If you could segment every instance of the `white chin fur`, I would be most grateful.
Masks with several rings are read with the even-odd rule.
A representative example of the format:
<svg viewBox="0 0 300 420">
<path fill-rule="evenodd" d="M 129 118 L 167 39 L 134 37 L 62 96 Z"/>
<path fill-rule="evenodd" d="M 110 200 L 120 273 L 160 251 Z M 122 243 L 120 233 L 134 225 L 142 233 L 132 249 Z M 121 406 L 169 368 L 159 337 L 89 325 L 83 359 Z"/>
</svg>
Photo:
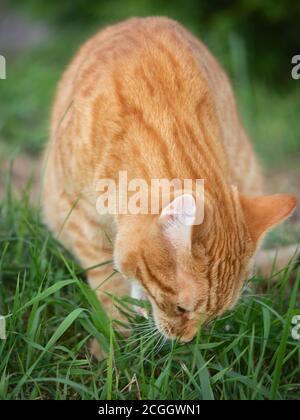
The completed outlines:
<svg viewBox="0 0 300 420">
<path fill-rule="evenodd" d="M 144 291 L 139 284 L 135 281 L 132 282 L 131 291 L 131 297 L 135 299 L 142 300 L 148 300 L 146 293 Z M 135 309 L 137 313 L 147 319 L 148 319 L 148 315 L 146 310 L 143 308 L 138 306 L 134 306 Z"/>
</svg>

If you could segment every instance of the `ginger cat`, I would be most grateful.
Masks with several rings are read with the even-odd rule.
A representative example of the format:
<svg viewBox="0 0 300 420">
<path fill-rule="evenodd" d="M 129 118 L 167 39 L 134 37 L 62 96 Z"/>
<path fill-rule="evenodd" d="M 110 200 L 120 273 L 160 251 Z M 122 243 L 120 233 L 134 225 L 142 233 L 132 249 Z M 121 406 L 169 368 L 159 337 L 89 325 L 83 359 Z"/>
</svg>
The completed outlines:
<svg viewBox="0 0 300 420">
<path fill-rule="evenodd" d="M 162 17 L 132 18 L 104 29 L 83 45 L 65 72 L 59 84 L 53 109 L 50 140 L 45 155 L 46 164 L 43 203 L 45 221 L 67 248 L 71 250 L 85 269 L 106 261 L 112 263 L 88 270 L 88 281 L 105 307 L 110 311 L 111 299 L 107 293 L 121 296 L 128 293 L 131 285 L 137 298 L 143 292 L 151 302 L 155 322 L 161 333 L 170 338 L 178 337 L 184 342 L 191 340 L 196 333 L 200 319 L 209 320 L 221 314 L 233 305 L 239 295 L 250 268 L 253 257 L 265 232 L 288 217 L 296 207 L 296 197 L 284 194 L 262 196 L 262 181 L 256 157 L 240 122 L 232 89 L 222 68 L 202 43 L 175 21 Z M 94 186 L 99 179 L 118 180 L 119 171 L 127 171 L 128 179 L 140 178 L 149 183 L 151 179 L 203 179 L 205 183 L 205 216 L 202 224 L 185 223 L 187 217 L 194 220 L 197 212 L 194 190 L 190 192 L 189 200 L 178 194 L 158 215 L 110 214 L 100 216 L 96 210 L 97 191 Z M 106 281 L 114 267 L 118 268 L 118 273 Z"/>
</svg>

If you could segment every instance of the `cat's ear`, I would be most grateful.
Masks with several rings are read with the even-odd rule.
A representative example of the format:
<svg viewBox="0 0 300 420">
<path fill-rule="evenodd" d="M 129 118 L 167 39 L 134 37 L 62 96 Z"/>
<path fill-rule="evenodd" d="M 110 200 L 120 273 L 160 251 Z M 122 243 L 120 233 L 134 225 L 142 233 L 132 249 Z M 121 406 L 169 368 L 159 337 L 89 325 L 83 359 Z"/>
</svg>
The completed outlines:
<svg viewBox="0 0 300 420">
<path fill-rule="evenodd" d="M 191 249 L 192 228 L 196 220 L 196 203 L 192 194 L 182 194 L 176 198 L 162 210 L 159 219 L 159 224 L 162 229 L 164 236 L 170 241 L 172 245 Z"/>
<path fill-rule="evenodd" d="M 251 197 L 240 194 L 240 200 L 251 238 L 256 243 L 265 232 L 282 222 L 292 214 L 297 204 L 297 200 L 294 195 L 284 194 L 279 194 L 264 196 L 259 196 Z"/>
</svg>

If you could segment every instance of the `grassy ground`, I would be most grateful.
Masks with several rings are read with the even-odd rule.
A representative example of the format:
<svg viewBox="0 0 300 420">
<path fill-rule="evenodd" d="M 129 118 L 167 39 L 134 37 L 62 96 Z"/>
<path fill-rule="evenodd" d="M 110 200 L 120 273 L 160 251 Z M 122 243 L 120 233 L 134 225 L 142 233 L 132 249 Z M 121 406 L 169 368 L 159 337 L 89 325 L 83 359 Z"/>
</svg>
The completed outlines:
<svg viewBox="0 0 300 420">
<path fill-rule="evenodd" d="M 129 322 L 135 325 L 133 336 L 126 341 L 117 336 L 95 297 L 85 283 L 85 274 L 42 226 L 38 207 L 29 205 L 29 189 L 17 200 L 11 193 L 8 171 L 2 167 L 2 181 L 7 185 L 0 202 L 0 313 L 6 315 L 7 339 L 0 341 L 0 398 L 54 399 L 111 399 L 149 398 L 162 399 L 279 399 L 300 398 L 300 343 L 291 338 L 291 317 L 299 311 L 299 274 L 296 269 L 292 275 L 286 270 L 279 275 L 276 282 L 256 278 L 249 284 L 236 308 L 201 331 L 193 342 L 184 346 L 174 343 L 162 343 L 145 322 L 131 313 L 126 299 L 118 303 L 128 314 Z M 39 48 L 9 58 L 8 79 L 0 85 L 0 154 L 2 161 L 25 152 L 36 159 L 46 140 L 49 110 L 56 82 L 64 66 L 86 34 L 59 32 Z M 244 121 L 271 178 L 269 185 L 274 189 L 298 189 L 300 121 L 298 115 L 300 104 L 299 83 L 284 91 L 268 87 L 268 83 L 252 80 L 247 71 L 246 49 L 241 40 L 232 36 L 228 41 L 228 49 L 218 55 L 232 76 L 239 100 Z M 300 230 L 291 225 L 274 233 L 269 239 L 270 246 L 279 242 L 299 240 Z M 110 356 L 100 363 L 92 360 L 88 351 L 88 342 L 95 335 Z M 258 286 L 264 282 L 263 292 L 257 293 Z"/>
<path fill-rule="evenodd" d="M 296 280 L 291 285 L 287 270 L 281 273 L 276 283 L 269 281 L 263 294 L 256 294 L 254 285 L 264 280 L 254 279 L 251 288 L 247 287 L 242 299 L 235 309 L 199 332 L 196 340 L 184 346 L 176 343 L 163 343 L 148 324 L 130 311 L 127 300 L 117 303 L 128 315 L 129 322 L 135 326 L 134 334 L 126 341 L 114 333 L 94 294 L 85 283 L 85 275 L 70 256 L 58 245 L 41 224 L 38 211 L 32 211 L 25 193 L 21 200 L 15 200 L 8 191 L 0 206 L 0 313 L 5 314 L 7 323 L 7 339 L 0 341 L 0 398 L 5 399 L 23 398 L 28 399 L 93 399 L 98 398 L 111 399 L 246 399 L 299 398 L 300 384 L 300 345 L 291 336 L 291 318 L 297 312 L 296 307 L 299 291 L 300 271 L 295 270 L 293 275 Z M 94 335 L 108 352 L 108 358 L 99 363 L 91 359 L 87 346 L 89 339 Z"/>
</svg>

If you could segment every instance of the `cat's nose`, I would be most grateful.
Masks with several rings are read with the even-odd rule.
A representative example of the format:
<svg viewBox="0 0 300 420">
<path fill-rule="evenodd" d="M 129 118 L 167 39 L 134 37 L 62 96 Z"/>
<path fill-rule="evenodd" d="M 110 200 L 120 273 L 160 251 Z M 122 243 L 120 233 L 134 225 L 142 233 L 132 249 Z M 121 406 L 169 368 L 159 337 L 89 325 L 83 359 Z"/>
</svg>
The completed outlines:
<svg viewBox="0 0 300 420">
<path fill-rule="evenodd" d="M 184 302 L 180 301 L 181 302 L 178 302 L 176 307 L 177 311 L 177 312 L 182 313 L 192 313 L 194 311 L 195 307 L 196 306 L 192 303 L 188 302 Z"/>
</svg>

